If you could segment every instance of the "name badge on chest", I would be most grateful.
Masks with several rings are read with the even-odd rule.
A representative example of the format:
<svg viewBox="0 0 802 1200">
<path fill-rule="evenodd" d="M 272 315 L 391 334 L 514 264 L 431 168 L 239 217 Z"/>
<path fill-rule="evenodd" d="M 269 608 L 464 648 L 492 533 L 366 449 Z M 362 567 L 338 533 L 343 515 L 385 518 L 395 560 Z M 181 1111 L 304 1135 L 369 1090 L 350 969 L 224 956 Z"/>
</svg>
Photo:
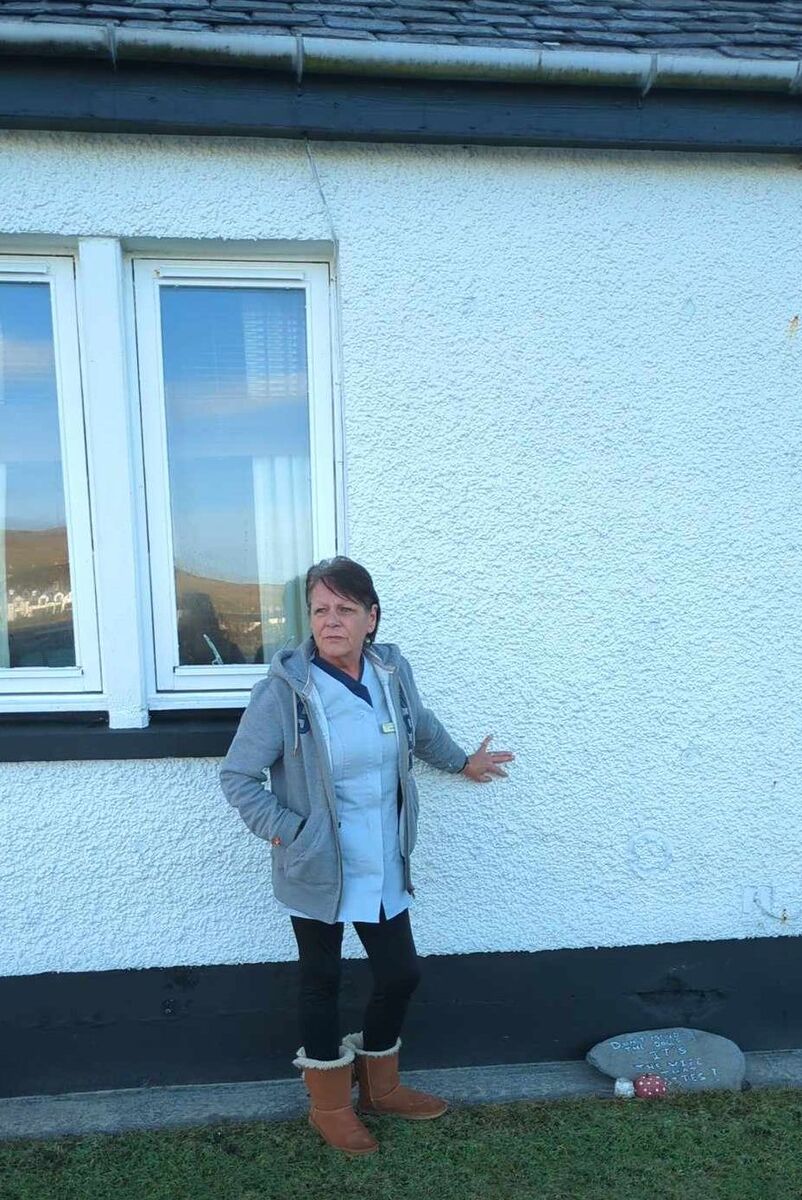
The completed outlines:
<svg viewBox="0 0 802 1200">
<path fill-rule="evenodd" d="M 382 732 L 386 734 L 390 734 L 395 732 L 395 726 L 393 721 L 389 721 L 387 722 L 383 722 L 381 726 Z"/>
</svg>

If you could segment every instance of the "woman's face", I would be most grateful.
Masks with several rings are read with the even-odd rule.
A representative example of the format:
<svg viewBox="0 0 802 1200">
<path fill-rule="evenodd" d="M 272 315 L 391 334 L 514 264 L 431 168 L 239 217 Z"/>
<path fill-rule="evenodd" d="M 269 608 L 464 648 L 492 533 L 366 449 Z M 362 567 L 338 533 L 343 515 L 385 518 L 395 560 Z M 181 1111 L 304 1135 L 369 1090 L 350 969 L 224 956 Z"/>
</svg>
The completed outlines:
<svg viewBox="0 0 802 1200">
<path fill-rule="evenodd" d="M 375 629 L 377 616 L 376 605 L 367 609 L 359 602 L 331 591 L 324 582 L 320 581 L 314 585 L 310 595 L 310 623 L 312 635 L 322 658 L 333 662 L 340 661 L 357 662 L 362 651 L 365 637 Z"/>
</svg>

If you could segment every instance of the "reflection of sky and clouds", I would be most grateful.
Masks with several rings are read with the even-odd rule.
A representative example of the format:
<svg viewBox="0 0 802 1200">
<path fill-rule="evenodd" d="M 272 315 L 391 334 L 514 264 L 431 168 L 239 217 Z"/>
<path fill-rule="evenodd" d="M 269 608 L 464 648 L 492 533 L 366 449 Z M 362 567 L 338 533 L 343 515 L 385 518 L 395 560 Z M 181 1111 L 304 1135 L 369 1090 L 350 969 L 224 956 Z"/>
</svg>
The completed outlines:
<svg viewBox="0 0 802 1200">
<path fill-rule="evenodd" d="M 303 289 L 164 285 L 160 288 L 164 375 L 176 566 L 192 573 L 245 582 L 258 579 L 257 538 L 274 542 L 280 576 L 305 570 L 311 555 L 311 495 L 274 495 L 255 507 L 253 460 L 284 461 L 309 461 L 309 430 L 307 396 L 305 295 Z M 256 529 L 256 510 L 265 528 Z"/>
<path fill-rule="evenodd" d="M 56 376 L 53 343 L 50 286 L 46 283 L 4 280 L 0 285 L 0 536 L 0 604 L 4 607 L 0 623 L 0 665 L 4 668 L 73 666 L 75 662 L 67 551 Z"/>
<path fill-rule="evenodd" d="M 64 525 L 65 517 L 49 284 L 30 282 L 1 282 L 0 287 L 0 462 L 7 464 L 6 528 L 17 530 L 50 528 Z"/>
<path fill-rule="evenodd" d="M 284 594 L 285 622 L 271 626 L 285 584 L 303 575 L 312 557 L 312 536 L 305 293 L 301 288 L 163 285 L 160 290 L 169 465 L 176 567 L 191 573 L 239 583 L 259 583 L 261 634 L 265 653 L 298 630 L 298 596 Z M 0 497 L 0 524 L 13 531 L 66 530 L 50 288 L 46 282 L 0 282 L 0 465 L 6 482 Z M 11 665 L 60 665 L 74 661 L 70 619 L 43 627 L 39 616 L 18 617 Z M 16 563 L 8 562 L 9 585 L 42 587 L 40 576 L 49 567 L 41 558 L 57 553 L 61 565 L 66 544 L 33 537 L 16 542 Z M 238 610 L 220 618 L 243 626 L 234 636 L 254 640 L 245 627 L 249 613 Z M 183 661 L 209 662 L 206 644 Z"/>
</svg>

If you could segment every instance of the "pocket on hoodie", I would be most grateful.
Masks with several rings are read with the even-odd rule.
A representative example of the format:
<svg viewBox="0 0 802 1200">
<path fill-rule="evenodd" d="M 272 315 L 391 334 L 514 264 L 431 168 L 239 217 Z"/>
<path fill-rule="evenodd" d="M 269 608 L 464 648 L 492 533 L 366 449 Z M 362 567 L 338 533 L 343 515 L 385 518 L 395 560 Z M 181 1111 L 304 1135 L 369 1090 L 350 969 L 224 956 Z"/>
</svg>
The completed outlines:
<svg viewBox="0 0 802 1200">
<path fill-rule="evenodd" d="M 284 847 L 285 855 L 285 861 L 291 860 L 304 853 L 309 844 L 313 841 L 320 820 L 311 814 L 306 820 L 304 824 L 293 840 Z"/>
<path fill-rule="evenodd" d="M 310 818 L 306 818 L 304 824 L 291 842 L 281 842 L 277 844 L 271 844 L 272 858 L 274 863 L 278 864 L 283 873 L 287 860 L 291 858 L 300 850 L 302 852 L 306 840 L 305 836 L 310 829 Z"/>
<path fill-rule="evenodd" d="M 310 818 L 297 838 L 287 847 L 282 866 L 286 879 L 316 883 L 328 882 L 337 877 L 337 853 L 330 826 L 330 819 L 327 813 L 321 813 Z"/>
</svg>

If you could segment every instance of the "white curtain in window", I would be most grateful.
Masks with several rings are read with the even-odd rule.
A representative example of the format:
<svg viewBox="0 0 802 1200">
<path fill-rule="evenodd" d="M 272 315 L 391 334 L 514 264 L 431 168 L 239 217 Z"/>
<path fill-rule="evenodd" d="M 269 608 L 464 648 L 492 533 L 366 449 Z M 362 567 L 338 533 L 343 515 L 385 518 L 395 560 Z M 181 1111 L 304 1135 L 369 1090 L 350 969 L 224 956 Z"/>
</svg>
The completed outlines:
<svg viewBox="0 0 802 1200">
<path fill-rule="evenodd" d="M 6 497 L 7 481 L 7 469 L 6 464 L 0 462 L 0 668 L 10 668 L 10 645 L 8 627 L 8 597 L 6 555 L 6 519 L 7 501 Z"/>
<path fill-rule="evenodd" d="M 253 460 L 253 481 L 257 563 L 264 662 L 268 661 L 277 648 L 298 643 L 304 635 L 306 614 L 303 588 L 305 573 L 312 558 L 311 491 L 310 463 L 307 456 L 259 456 Z"/>
</svg>

